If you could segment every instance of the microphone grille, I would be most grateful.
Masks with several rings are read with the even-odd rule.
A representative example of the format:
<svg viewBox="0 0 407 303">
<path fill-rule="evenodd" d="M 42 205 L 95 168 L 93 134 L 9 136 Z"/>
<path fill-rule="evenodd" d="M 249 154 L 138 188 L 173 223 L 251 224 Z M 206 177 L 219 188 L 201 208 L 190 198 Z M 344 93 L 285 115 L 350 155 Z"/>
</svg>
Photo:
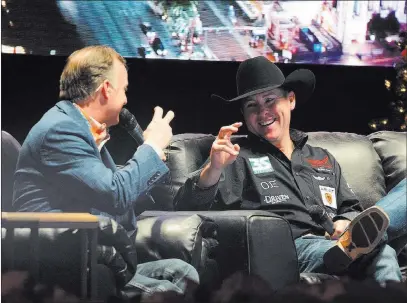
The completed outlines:
<svg viewBox="0 0 407 303">
<path fill-rule="evenodd" d="M 119 126 L 120 126 L 127 130 L 132 130 L 137 126 L 137 122 L 135 116 L 125 108 L 122 108 L 119 115 Z"/>
</svg>

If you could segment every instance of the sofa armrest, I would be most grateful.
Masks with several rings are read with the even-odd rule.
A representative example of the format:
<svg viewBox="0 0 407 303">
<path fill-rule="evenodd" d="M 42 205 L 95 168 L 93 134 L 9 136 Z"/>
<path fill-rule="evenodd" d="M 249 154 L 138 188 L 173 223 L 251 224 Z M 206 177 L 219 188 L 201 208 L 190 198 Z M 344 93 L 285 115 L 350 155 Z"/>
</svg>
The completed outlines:
<svg viewBox="0 0 407 303">
<path fill-rule="evenodd" d="M 143 213 L 138 217 L 137 226 L 138 227 L 136 239 L 136 245 L 139 262 L 141 263 L 163 259 L 175 258 L 183 260 L 195 267 L 199 269 L 202 257 L 202 237 L 211 231 L 216 234 L 216 227 L 213 222 L 209 219 L 194 213 L 190 213 L 186 215 L 180 215 L 175 212 L 148 211 Z"/>
<path fill-rule="evenodd" d="M 385 131 L 379 131 L 371 134 L 367 136 L 372 142 L 375 149 L 381 160 L 385 176 L 386 188 L 386 192 L 388 192 L 392 189 L 402 180 L 406 178 L 407 156 L 406 143 L 407 145 L 407 135 L 405 132 Z"/>
<path fill-rule="evenodd" d="M 270 283 L 271 287 L 276 290 L 288 285 L 299 281 L 299 274 L 297 256 L 295 247 L 290 227 L 287 221 L 281 217 L 265 211 L 201 211 L 197 212 L 183 211 L 173 213 L 169 212 L 149 211 L 142 213 L 142 217 L 158 217 L 175 215 L 180 216 L 191 216 L 191 214 L 196 214 L 211 219 L 218 227 L 214 236 L 218 240 L 219 244 L 214 255 L 220 270 L 221 279 L 225 279 L 235 272 L 241 270 L 258 275 Z"/>
</svg>

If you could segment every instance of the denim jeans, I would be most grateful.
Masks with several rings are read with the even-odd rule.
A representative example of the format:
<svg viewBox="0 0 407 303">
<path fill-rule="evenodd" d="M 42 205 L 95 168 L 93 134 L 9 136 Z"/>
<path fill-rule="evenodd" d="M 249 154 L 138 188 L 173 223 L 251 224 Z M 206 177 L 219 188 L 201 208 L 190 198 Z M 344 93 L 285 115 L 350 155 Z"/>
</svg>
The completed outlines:
<svg viewBox="0 0 407 303">
<path fill-rule="evenodd" d="M 407 179 L 405 178 L 400 182 L 384 197 L 375 204 L 381 207 L 388 215 L 390 219 L 388 230 L 387 228 L 388 244 L 395 249 L 398 254 L 407 243 L 407 194 L 406 196 L 407 188 Z"/>
<path fill-rule="evenodd" d="M 305 235 L 295 240 L 298 257 L 299 267 L 300 272 L 312 272 L 317 273 L 332 274 L 325 266 L 323 259 L 324 253 L 338 242 L 334 240 L 328 240 L 321 236 Z M 365 276 L 374 278 L 377 282 L 383 282 L 391 280 L 396 281 L 402 281 L 402 278 L 395 250 L 387 245 L 383 245 L 377 255 L 376 254 L 364 269 Z"/>
<path fill-rule="evenodd" d="M 127 284 L 137 287 L 144 293 L 148 294 L 156 292 L 173 291 L 183 294 L 187 288 L 188 282 L 199 284 L 199 275 L 195 268 L 191 265 L 179 259 L 165 259 L 156 261 L 143 263 L 138 265 L 136 273 L 132 280 Z"/>
</svg>

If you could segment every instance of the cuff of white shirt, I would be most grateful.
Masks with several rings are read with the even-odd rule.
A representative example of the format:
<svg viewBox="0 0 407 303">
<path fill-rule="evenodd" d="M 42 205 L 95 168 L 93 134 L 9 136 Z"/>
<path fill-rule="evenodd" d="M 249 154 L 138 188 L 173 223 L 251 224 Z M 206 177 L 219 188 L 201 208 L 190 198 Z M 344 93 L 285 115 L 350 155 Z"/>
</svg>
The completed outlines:
<svg viewBox="0 0 407 303">
<path fill-rule="evenodd" d="M 164 155 L 165 157 L 163 150 L 158 147 L 154 144 L 150 142 L 144 142 L 144 144 L 146 144 L 150 146 L 151 146 L 161 159 L 164 159 Z"/>
</svg>

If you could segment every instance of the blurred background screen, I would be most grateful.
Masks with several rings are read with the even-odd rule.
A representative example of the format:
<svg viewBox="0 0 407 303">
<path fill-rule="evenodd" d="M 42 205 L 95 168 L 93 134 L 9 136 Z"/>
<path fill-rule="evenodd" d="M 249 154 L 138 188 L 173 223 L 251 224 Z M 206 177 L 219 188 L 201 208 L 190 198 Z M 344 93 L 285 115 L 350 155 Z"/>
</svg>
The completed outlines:
<svg viewBox="0 0 407 303">
<path fill-rule="evenodd" d="M 407 1 L 191 1 L 183 0 L 161 1 L 134 1 L 111 0 L 107 1 L 1 0 L 2 26 L 2 53 L 67 56 L 73 51 L 84 46 L 98 44 L 110 45 L 125 57 L 220 61 L 241 61 L 254 56 L 263 55 L 273 62 L 294 63 L 391 66 L 398 60 L 400 53 L 396 46 L 399 39 L 399 33 L 406 30 Z"/>
</svg>

